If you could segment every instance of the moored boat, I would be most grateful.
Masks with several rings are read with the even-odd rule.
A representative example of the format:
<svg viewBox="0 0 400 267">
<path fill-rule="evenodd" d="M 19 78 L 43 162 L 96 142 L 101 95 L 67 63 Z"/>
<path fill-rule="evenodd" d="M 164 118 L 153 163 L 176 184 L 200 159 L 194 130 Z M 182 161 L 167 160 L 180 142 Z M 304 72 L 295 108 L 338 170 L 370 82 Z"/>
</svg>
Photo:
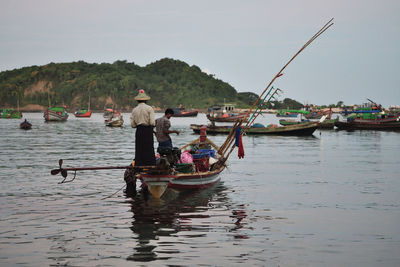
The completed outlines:
<svg viewBox="0 0 400 267">
<path fill-rule="evenodd" d="M 15 110 L 12 108 L 2 108 L 4 109 L 0 109 L 0 118 L 13 119 L 18 119 L 22 118 L 22 113 L 19 111 Z"/>
<path fill-rule="evenodd" d="M 212 122 L 235 122 L 242 119 L 247 118 L 249 114 L 246 112 L 238 112 L 233 105 L 229 104 L 225 104 L 221 106 L 215 106 L 211 108 L 209 108 L 207 113 L 206 115 L 208 120 Z"/>
<path fill-rule="evenodd" d="M 80 118 L 90 118 L 92 114 L 92 111 L 91 111 L 87 109 L 79 109 L 74 113 L 75 117 Z"/>
<path fill-rule="evenodd" d="M 105 125 L 109 127 L 122 127 L 124 122 L 123 117 L 121 114 L 115 114 L 112 116 L 110 116 L 110 118 L 106 120 L 105 121 Z"/>
<path fill-rule="evenodd" d="M 104 118 L 108 118 L 113 115 L 115 111 L 111 108 L 106 108 L 104 111 L 103 116 Z"/>
<path fill-rule="evenodd" d="M 65 108 L 66 107 L 54 107 L 50 108 L 47 108 L 43 116 L 46 122 L 53 121 L 66 121 L 68 118 L 68 114 Z"/>
<path fill-rule="evenodd" d="M 266 127 L 262 125 L 256 124 L 246 130 L 246 134 L 263 135 L 286 135 L 301 136 L 305 136 L 312 135 L 318 127 L 320 123 L 318 122 L 306 122 L 308 123 L 303 123 L 292 125 L 284 126 L 270 125 Z M 207 132 L 211 134 L 229 134 L 232 127 L 228 126 L 219 126 L 207 125 Z M 195 133 L 199 133 L 202 125 L 191 124 L 190 127 Z"/>
<path fill-rule="evenodd" d="M 335 118 L 337 119 L 326 119 L 319 123 L 321 124 L 318 125 L 318 129 L 333 129 L 334 127 L 335 122 L 339 121 L 339 118 Z M 296 125 L 310 122 L 310 120 L 304 120 L 304 119 L 300 121 L 284 119 L 280 119 L 282 120 L 279 120 L 279 123 L 284 126 L 292 125 Z"/>
<path fill-rule="evenodd" d="M 276 117 L 296 117 L 300 114 L 309 114 L 309 112 L 308 111 L 300 110 L 296 110 L 286 109 L 284 110 L 278 110 L 276 113 Z"/>
<path fill-rule="evenodd" d="M 355 121 L 345 121 L 347 122 L 339 121 L 335 122 L 335 126 L 340 130 L 382 130 L 395 131 L 400 130 L 400 122 L 396 121 L 397 122 L 381 122 L 373 120 L 365 122 L 365 121 L 361 122 Z"/>
<path fill-rule="evenodd" d="M 173 117 L 194 117 L 198 115 L 198 110 L 189 110 L 191 111 L 186 110 L 183 108 L 175 108 L 173 109 L 174 113 L 172 116 Z"/>
</svg>

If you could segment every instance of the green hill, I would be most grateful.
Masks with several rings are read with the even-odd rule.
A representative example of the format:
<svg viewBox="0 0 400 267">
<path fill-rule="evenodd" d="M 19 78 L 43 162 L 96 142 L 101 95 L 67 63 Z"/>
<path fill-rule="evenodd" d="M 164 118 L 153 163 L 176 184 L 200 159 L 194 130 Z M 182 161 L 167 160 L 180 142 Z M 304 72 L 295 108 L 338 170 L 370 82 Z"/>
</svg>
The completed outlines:
<svg viewBox="0 0 400 267">
<path fill-rule="evenodd" d="M 0 77 L 0 106 L 16 106 L 18 100 L 20 106 L 34 105 L 48 106 L 49 101 L 51 105 L 66 105 L 71 109 L 82 106 L 86 108 L 90 95 L 91 108 L 100 110 L 107 106 L 115 106 L 128 111 L 137 104 L 134 98 L 137 94 L 139 89 L 144 89 L 151 97 L 149 104 L 160 107 L 174 107 L 180 105 L 189 108 L 204 108 L 225 102 L 234 103 L 239 107 L 247 107 L 257 96 L 253 93 L 239 93 L 229 84 L 203 72 L 195 65 L 191 66 L 179 60 L 165 58 L 142 67 L 125 61 L 117 61 L 112 64 L 107 63 L 91 64 L 81 61 L 69 63 L 52 63 L 42 66 L 33 66 L 1 72 Z"/>
</svg>

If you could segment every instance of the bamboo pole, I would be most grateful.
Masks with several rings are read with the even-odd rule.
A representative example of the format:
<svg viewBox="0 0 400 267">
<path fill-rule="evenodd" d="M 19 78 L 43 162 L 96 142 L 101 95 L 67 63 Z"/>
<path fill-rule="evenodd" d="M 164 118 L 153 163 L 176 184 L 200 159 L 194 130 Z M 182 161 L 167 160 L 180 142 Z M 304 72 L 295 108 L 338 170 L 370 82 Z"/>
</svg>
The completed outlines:
<svg viewBox="0 0 400 267">
<path fill-rule="evenodd" d="M 317 38 L 329 28 L 333 25 L 333 18 L 332 18 L 299 49 L 294 55 L 280 70 L 273 78 L 263 92 L 259 96 L 258 98 L 251 107 L 248 111 L 246 118 L 248 118 L 255 106 L 257 106 L 264 95 L 269 89 L 275 80 L 282 75 L 283 70 L 306 48 Z M 241 119 L 237 126 L 235 123 L 236 127 L 232 128 L 232 130 L 222 146 L 221 147 L 220 151 L 225 153 L 230 146 L 232 147 L 227 155 L 221 159 L 221 164 L 224 164 L 231 154 L 235 148 L 235 144 L 232 145 L 234 139 L 234 135 L 233 133 L 236 128 L 241 126 L 244 123 L 245 119 Z M 249 127 L 254 122 L 255 118 L 251 121 L 247 120 L 245 127 L 245 132 Z"/>
<path fill-rule="evenodd" d="M 281 69 L 274 77 L 262 93 L 255 102 L 250 109 L 247 114 L 249 115 L 253 109 L 259 102 L 262 97 L 269 88 L 278 77 L 281 76 L 282 72 L 298 55 L 307 47 L 317 38 L 330 27 L 333 25 L 333 18 L 327 22 L 322 28 L 307 41 L 301 48 Z M 248 123 L 247 122 L 246 127 L 250 124 Z"/>
</svg>

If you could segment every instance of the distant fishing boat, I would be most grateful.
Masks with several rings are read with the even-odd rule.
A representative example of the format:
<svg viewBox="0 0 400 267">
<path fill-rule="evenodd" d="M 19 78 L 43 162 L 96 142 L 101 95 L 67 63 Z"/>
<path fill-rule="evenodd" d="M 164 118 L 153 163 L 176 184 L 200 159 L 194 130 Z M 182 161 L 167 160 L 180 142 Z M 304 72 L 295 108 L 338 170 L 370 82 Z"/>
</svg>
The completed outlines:
<svg viewBox="0 0 400 267">
<path fill-rule="evenodd" d="M 239 120 L 241 120 L 247 117 L 249 115 L 245 112 L 238 112 L 232 104 L 225 104 L 221 106 L 215 106 L 211 108 L 208 109 L 208 111 L 206 115 L 208 119 L 212 122 L 235 122 Z"/>
<path fill-rule="evenodd" d="M 347 118 L 347 122 L 339 121 L 335 122 L 335 126 L 340 130 L 344 129 L 345 130 L 359 130 L 357 129 L 364 130 L 400 130 L 400 124 L 398 116 L 382 114 L 372 113 L 360 113 L 362 114 L 353 115 Z"/>
<path fill-rule="evenodd" d="M 334 129 L 334 126 L 335 122 L 339 121 L 339 118 L 335 118 L 337 119 L 326 119 L 319 123 L 321 124 L 318 125 L 318 129 Z M 282 126 L 295 125 L 311 122 L 308 120 L 303 119 L 300 121 L 293 120 L 287 119 L 282 119 L 278 121 Z"/>
<path fill-rule="evenodd" d="M 183 108 L 174 108 L 173 110 L 174 112 L 173 117 L 194 117 L 198 115 L 198 110 L 194 110 L 188 111 Z"/>
<path fill-rule="evenodd" d="M 400 130 L 400 122 L 380 122 L 376 121 L 364 122 L 355 122 L 357 121 L 345 122 L 337 121 L 336 123 L 335 121 L 335 126 L 340 130 L 392 130 Z"/>
<path fill-rule="evenodd" d="M 276 117 L 296 117 L 300 114 L 308 114 L 311 112 L 303 110 L 298 110 L 286 109 L 284 110 L 278 110 L 276 114 Z"/>
<path fill-rule="evenodd" d="M 119 112 L 119 114 L 115 114 L 115 113 L 106 120 L 105 121 L 105 125 L 109 127 L 122 127 L 124 122 L 123 117 Z"/>
<path fill-rule="evenodd" d="M 30 123 L 25 119 L 21 124 L 20 122 L 20 128 L 26 130 L 28 130 L 32 128 L 32 124 Z"/>
<path fill-rule="evenodd" d="M 367 98 L 367 99 L 369 102 L 355 108 L 349 109 L 344 109 L 342 113 L 342 114 L 346 116 L 350 114 L 357 113 L 357 114 L 362 113 L 360 114 L 376 113 L 380 113 L 384 110 L 382 110 L 382 106 Z"/>
<path fill-rule="evenodd" d="M 65 108 L 66 107 L 50 107 L 52 108 L 47 108 L 43 116 L 46 122 L 55 121 L 65 121 L 67 120 L 69 115 L 68 114 Z"/>
<path fill-rule="evenodd" d="M 79 109 L 74 113 L 75 117 L 80 118 L 90 118 L 92 114 L 92 111 L 91 111 L 87 109 Z"/>
<path fill-rule="evenodd" d="M 104 118 L 108 118 L 113 115 L 115 111 L 113 110 L 115 109 L 110 108 L 106 108 L 104 111 L 103 116 Z"/>
<path fill-rule="evenodd" d="M 19 111 L 15 110 L 12 108 L 4 108 L 0 110 L 0 118 L 13 119 L 18 119 L 22 118 L 22 113 Z"/>
<path fill-rule="evenodd" d="M 87 109 L 81 108 L 76 110 L 75 114 L 74 112 L 75 117 L 80 118 L 90 118 L 92 114 L 92 111 L 90 109 L 90 90 L 89 93 L 88 107 Z"/>
</svg>

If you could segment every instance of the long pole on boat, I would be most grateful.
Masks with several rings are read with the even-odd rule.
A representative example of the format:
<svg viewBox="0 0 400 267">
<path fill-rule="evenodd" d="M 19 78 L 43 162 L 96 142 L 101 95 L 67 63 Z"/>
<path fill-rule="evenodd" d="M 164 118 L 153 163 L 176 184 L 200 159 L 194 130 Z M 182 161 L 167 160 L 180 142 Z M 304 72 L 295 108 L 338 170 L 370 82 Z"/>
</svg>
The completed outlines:
<svg viewBox="0 0 400 267">
<path fill-rule="evenodd" d="M 233 146 L 232 144 L 235 137 L 235 133 L 237 128 L 241 126 L 253 112 L 253 110 L 258 104 L 259 106 L 260 101 L 264 96 L 267 91 L 269 92 L 271 86 L 276 79 L 281 76 L 283 71 L 296 57 L 316 39 L 330 27 L 334 24 L 332 18 L 299 49 L 294 55 L 279 71 L 273 78 L 263 92 L 259 96 L 258 98 L 247 112 L 247 116 L 237 122 L 234 127 L 232 127 L 231 131 L 227 138 L 221 147 L 221 151 L 225 154 L 231 145 L 231 148 L 227 155 L 223 159 L 222 164 L 224 164 L 231 154 L 235 147 L 235 143 Z M 247 121 L 245 128 L 242 133 L 243 135 L 252 124 L 258 116 L 259 112 L 254 112 L 252 119 Z"/>
<path fill-rule="evenodd" d="M 80 167 L 64 168 L 62 167 L 63 161 L 61 158 L 59 161 L 59 167 L 60 168 L 51 170 L 51 175 L 56 175 L 60 173 L 64 178 L 64 180 L 59 183 L 64 183 L 73 181 L 75 179 L 77 170 L 78 171 L 91 170 L 98 170 L 117 169 L 132 169 L 136 171 L 147 170 L 156 168 L 156 166 L 135 166 L 131 165 L 123 166 L 107 166 L 87 167 Z M 74 176 L 75 177 L 70 180 L 66 181 L 66 177 L 68 176 L 68 171 L 75 171 Z"/>
<path fill-rule="evenodd" d="M 327 22 L 323 27 L 308 40 L 300 49 L 281 69 L 274 77 L 270 82 L 268 85 L 249 110 L 247 114 L 249 116 L 254 108 L 260 101 L 263 96 L 268 90 L 275 80 L 282 75 L 283 70 L 304 50 L 306 48 L 317 38 L 323 33 L 330 27 L 335 23 L 332 22 L 333 18 Z M 257 116 L 254 116 L 254 118 L 246 123 L 246 128 L 252 124 L 253 123 Z"/>
</svg>

